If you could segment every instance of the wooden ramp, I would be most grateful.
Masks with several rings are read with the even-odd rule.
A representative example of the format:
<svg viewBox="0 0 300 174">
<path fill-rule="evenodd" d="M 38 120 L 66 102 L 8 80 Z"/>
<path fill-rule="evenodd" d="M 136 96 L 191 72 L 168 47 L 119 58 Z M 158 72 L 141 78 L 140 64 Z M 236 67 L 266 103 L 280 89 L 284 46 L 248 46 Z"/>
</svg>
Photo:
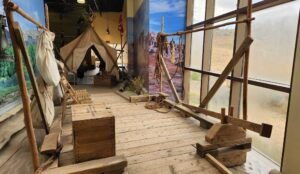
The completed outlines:
<svg viewBox="0 0 300 174">
<path fill-rule="evenodd" d="M 196 150 L 193 145 L 200 140 L 204 138 L 205 134 L 205 130 L 201 129 L 195 121 L 183 117 L 178 113 L 174 111 L 165 114 L 150 110 L 144 108 L 145 103 L 130 103 L 113 92 L 107 92 L 102 94 L 92 94 L 91 97 L 94 103 L 105 102 L 106 106 L 110 108 L 115 115 L 116 125 L 116 143 L 117 155 L 124 155 L 128 161 L 128 166 L 125 171 L 130 174 L 141 173 L 158 173 L 162 174 L 187 173 L 196 173 L 219 174 L 218 170 L 205 160 L 196 155 Z M 71 131 L 70 112 L 67 112 L 63 128 L 62 139 L 63 143 L 69 142 L 63 149 L 59 163 L 64 165 L 74 163 L 74 158 L 71 152 L 73 148 L 72 143 Z"/>
</svg>

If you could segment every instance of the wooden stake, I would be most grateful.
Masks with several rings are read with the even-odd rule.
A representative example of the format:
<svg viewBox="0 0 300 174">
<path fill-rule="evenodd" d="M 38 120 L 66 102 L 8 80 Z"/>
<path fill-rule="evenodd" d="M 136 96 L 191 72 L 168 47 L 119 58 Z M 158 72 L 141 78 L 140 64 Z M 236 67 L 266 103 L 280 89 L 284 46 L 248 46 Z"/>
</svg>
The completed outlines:
<svg viewBox="0 0 300 174">
<path fill-rule="evenodd" d="M 19 84 L 20 90 L 23 106 L 24 117 L 24 121 L 28 138 L 29 141 L 32 154 L 32 158 L 34 170 L 38 169 L 40 165 L 38 149 L 37 147 L 36 140 L 33 127 L 31 115 L 30 100 L 28 96 L 27 89 L 23 67 L 21 56 L 20 49 L 17 44 L 14 32 L 13 27 L 14 20 L 13 15 L 9 8 L 7 8 L 10 1 L 11 0 L 4 0 L 3 3 L 7 19 L 8 27 L 9 27 L 10 35 L 13 47 L 15 59 L 16 61 L 16 71 Z"/>
<path fill-rule="evenodd" d="M 226 118 L 226 110 L 227 109 L 223 108 L 221 110 L 221 124 L 226 124 L 227 123 Z"/>
<path fill-rule="evenodd" d="M 24 44 L 24 41 L 22 37 L 21 30 L 19 24 L 15 22 L 13 25 L 14 31 L 16 37 L 16 41 L 20 49 L 24 60 L 25 60 L 25 64 L 26 68 L 27 68 L 31 83 L 34 93 L 39 109 L 42 120 L 46 134 L 49 134 L 49 130 L 48 126 L 46 122 L 45 115 L 42 105 L 41 101 L 40 92 L 38 88 L 38 86 L 30 60 L 29 56 L 28 55 L 27 50 Z"/>
<path fill-rule="evenodd" d="M 49 12 L 47 3 L 45 3 L 45 17 L 46 27 L 49 31 L 50 29 L 50 25 L 49 16 Z"/>
<path fill-rule="evenodd" d="M 243 119 L 246 120 L 248 119 L 247 112 L 248 114 L 248 81 L 249 63 L 250 51 L 250 47 L 246 50 L 245 54 L 244 71 L 243 88 Z M 248 0 L 247 14 L 247 18 L 251 18 L 252 16 L 252 0 Z M 251 35 L 251 21 L 248 21 L 247 24 L 247 34 L 249 38 Z"/>
<path fill-rule="evenodd" d="M 232 106 L 229 107 L 228 116 L 233 117 L 234 113 L 234 107 Z"/>
<path fill-rule="evenodd" d="M 253 41 L 253 39 L 249 37 L 247 37 L 236 52 L 233 57 L 227 65 L 220 76 L 211 89 L 203 100 L 200 105 L 200 107 L 204 108 L 215 94 L 227 78 L 227 77 L 231 72 L 237 63 L 238 63 L 245 52 L 250 46 Z"/>
<path fill-rule="evenodd" d="M 160 92 L 163 92 L 163 75 L 161 72 L 160 77 Z M 161 19 L 161 33 L 164 33 L 164 16 L 162 16 Z M 162 50 L 162 46 L 160 42 L 159 47 L 159 53 L 162 54 L 163 54 Z M 160 63 L 161 65 L 161 62 Z"/>
</svg>

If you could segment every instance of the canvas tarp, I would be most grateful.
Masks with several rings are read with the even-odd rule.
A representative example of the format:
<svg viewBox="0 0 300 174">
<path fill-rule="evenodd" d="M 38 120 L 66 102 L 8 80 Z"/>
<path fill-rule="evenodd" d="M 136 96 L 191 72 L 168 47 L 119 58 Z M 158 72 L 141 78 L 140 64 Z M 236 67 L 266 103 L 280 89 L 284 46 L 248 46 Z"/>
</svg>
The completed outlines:
<svg viewBox="0 0 300 174">
<path fill-rule="evenodd" d="M 60 49 L 60 52 L 61 56 L 69 70 L 73 72 L 76 72 L 85 57 L 87 51 L 91 46 L 95 46 L 95 47 L 102 58 L 105 61 L 106 65 L 106 71 L 114 75 L 118 78 L 118 70 L 116 62 L 117 58 L 117 53 L 115 49 L 106 44 L 106 42 L 101 39 L 92 27 L 89 27 L 87 30 L 75 39 Z"/>
</svg>

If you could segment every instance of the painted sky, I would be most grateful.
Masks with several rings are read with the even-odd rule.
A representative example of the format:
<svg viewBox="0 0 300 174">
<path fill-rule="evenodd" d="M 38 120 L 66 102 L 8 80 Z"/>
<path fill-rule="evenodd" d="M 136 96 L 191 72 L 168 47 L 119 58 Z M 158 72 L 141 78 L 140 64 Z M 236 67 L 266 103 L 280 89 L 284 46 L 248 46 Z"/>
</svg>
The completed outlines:
<svg viewBox="0 0 300 174">
<path fill-rule="evenodd" d="M 150 32 L 160 32 L 161 28 L 161 17 L 164 16 L 165 27 L 164 31 L 168 33 L 183 30 L 185 29 L 185 25 L 186 5 L 186 1 L 184 0 L 150 0 L 150 28 Z"/>
<path fill-rule="evenodd" d="M 15 3 L 19 5 L 22 9 L 35 19 L 39 21 L 40 23 L 44 25 L 45 24 L 44 11 L 44 4 L 43 0 L 14 0 Z M 18 21 L 21 26 L 22 30 L 27 30 L 36 29 L 36 26 L 28 21 L 24 19 L 24 18 L 17 14 L 14 15 L 16 21 Z M 4 15 L 4 11 L 2 3 L 1 2 L 0 9 L 0 13 Z"/>
</svg>

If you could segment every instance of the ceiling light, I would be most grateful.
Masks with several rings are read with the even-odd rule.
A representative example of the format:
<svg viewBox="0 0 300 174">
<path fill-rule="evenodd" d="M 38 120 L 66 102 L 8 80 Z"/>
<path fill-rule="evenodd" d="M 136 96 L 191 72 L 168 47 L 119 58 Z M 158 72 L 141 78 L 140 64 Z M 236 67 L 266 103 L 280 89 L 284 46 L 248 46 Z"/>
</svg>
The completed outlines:
<svg viewBox="0 0 300 174">
<path fill-rule="evenodd" d="M 85 4 L 85 0 L 77 0 L 77 3 L 84 4 Z"/>
</svg>

